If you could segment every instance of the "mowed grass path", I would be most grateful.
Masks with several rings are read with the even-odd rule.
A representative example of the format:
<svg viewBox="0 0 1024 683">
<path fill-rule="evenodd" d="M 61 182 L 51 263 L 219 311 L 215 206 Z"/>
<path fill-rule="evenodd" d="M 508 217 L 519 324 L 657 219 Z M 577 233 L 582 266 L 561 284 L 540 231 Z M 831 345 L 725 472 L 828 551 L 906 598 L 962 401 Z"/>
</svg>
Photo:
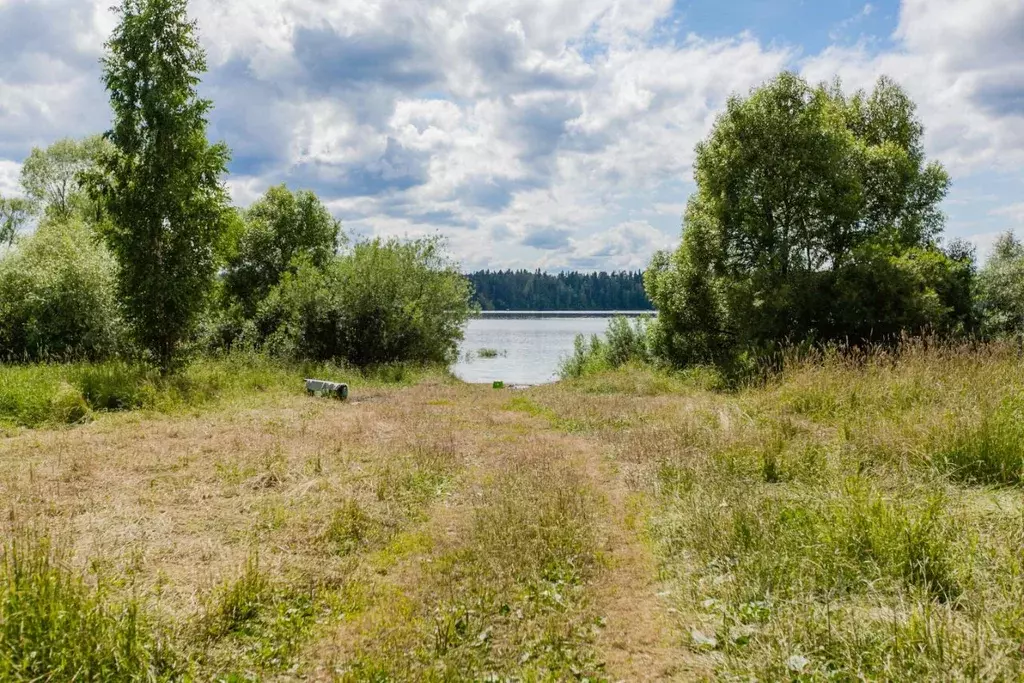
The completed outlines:
<svg viewBox="0 0 1024 683">
<path fill-rule="evenodd" d="M 765 386 L 732 392 L 709 391 L 668 375 L 630 368 L 580 381 L 520 391 L 495 390 L 431 378 L 411 387 L 367 387 L 345 404 L 300 395 L 213 404 L 194 415 L 110 414 L 85 425 L 56 430 L 22 430 L 0 440 L 0 495 L 7 552 L 0 603 L 9 628 L 0 627 L 0 678 L 30 679 L 42 664 L 62 666 L 57 679 L 99 671 L 191 680 L 857 680 L 1021 680 L 1024 636 L 1024 422 L 1021 363 L 1010 349 L 977 352 L 910 350 L 898 361 L 882 357 L 801 364 Z M 12 543 L 43 574 L 65 577 L 63 587 L 29 603 L 30 582 L 12 580 Z M 50 630 L 34 636 L 35 660 L 17 649 L 11 625 L 35 608 Z M 73 603 L 82 618 L 58 620 L 45 608 Z M 58 633 L 91 634 L 88 657 Z"/>
</svg>

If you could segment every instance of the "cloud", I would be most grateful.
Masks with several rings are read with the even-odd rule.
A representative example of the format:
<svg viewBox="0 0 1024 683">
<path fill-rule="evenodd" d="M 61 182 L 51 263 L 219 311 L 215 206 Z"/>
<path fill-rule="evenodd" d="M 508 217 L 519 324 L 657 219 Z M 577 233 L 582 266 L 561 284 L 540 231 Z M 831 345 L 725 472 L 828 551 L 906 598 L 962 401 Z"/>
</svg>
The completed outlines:
<svg viewBox="0 0 1024 683">
<path fill-rule="evenodd" d="M 223 0 L 190 0 L 210 66 L 200 91 L 215 102 L 209 134 L 228 143 L 234 153 L 229 187 L 236 202 L 245 206 L 273 183 L 315 189 L 351 232 L 370 235 L 421 235 L 442 232 L 466 267 L 632 268 L 643 266 L 653 250 L 674 242 L 691 182 L 694 147 L 707 133 L 728 96 L 745 92 L 786 68 L 797 68 L 814 80 L 840 74 L 849 86 L 868 87 L 885 72 L 911 90 L 926 126 L 928 152 L 946 163 L 957 179 L 984 169 L 1016 173 L 1024 161 L 1024 7 L 1020 0 L 904 0 L 890 45 L 868 38 L 805 56 L 800 46 L 768 41 L 750 33 L 713 38 L 664 31 L 678 18 L 672 0 Z M 97 59 L 115 19 L 107 10 L 110 0 L 0 0 L 0 192 L 15 186 L 17 164 L 33 146 L 104 130 L 109 117 Z M 853 32 L 877 12 L 869 3 L 838 28 Z M 993 203 L 965 199 L 957 215 L 986 216 Z"/>
<path fill-rule="evenodd" d="M 607 230 L 594 233 L 578 239 L 567 238 L 554 253 L 542 259 L 544 267 L 554 270 L 568 269 L 591 270 L 628 270 L 643 269 L 654 251 L 670 247 L 674 240 L 644 221 L 629 221 L 617 225 Z"/>
<path fill-rule="evenodd" d="M 23 194 L 19 181 L 21 164 L 15 162 L 4 160 L 0 160 L 0 197 L 20 196 Z"/>
<path fill-rule="evenodd" d="M 869 87 L 880 74 L 890 75 L 904 86 L 919 105 L 920 115 L 926 125 L 926 143 L 929 150 L 955 173 L 968 173 L 993 166 L 1016 171 L 1024 161 L 1024 4 L 1016 0 L 903 0 L 896 36 L 897 48 L 891 51 L 873 52 L 864 44 L 847 48 L 834 46 L 804 61 L 802 71 L 813 79 L 826 80 L 838 74 L 848 86 Z"/>
<path fill-rule="evenodd" d="M 1008 217 L 1016 224 L 1020 226 L 1024 226 L 1024 202 L 998 208 L 990 211 L 990 215 L 997 216 L 1004 216 Z"/>
<path fill-rule="evenodd" d="M 569 230 L 557 228 L 548 228 L 535 231 L 527 235 L 521 240 L 521 244 L 538 249 L 547 250 L 554 250 L 566 248 L 570 243 L 570 237 L 573 233 Z"/>
</svg>

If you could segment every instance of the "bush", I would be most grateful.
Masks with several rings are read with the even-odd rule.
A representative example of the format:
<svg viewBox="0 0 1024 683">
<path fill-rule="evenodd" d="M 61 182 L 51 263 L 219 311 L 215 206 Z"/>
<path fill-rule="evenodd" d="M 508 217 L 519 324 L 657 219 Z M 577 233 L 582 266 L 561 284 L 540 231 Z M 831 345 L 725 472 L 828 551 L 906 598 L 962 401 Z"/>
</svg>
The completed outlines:
<svg viewBox="0 0 1024 683">
<path fill-rule="evenodd" d="M 606 370 L 620 367 L 629 363 L 646 363 L 651 360 L 648 341 L 650 330 L 655 326 L 646 318 L 637 318 L 631 323 L 625 316 L 616 316 L 610 321 L 604 339 L 594 334 L 589 340 L 583 335 L 577 335 L 574 342 L 574 351 L 572 355 L 563 359 L 559 371 L 561 378 L 577 378 Z"/>
<path fill-rule="evenodd" d="M 111 356 L 124 349 L 123 326 L 115 296 L 115 265 L 107 251 L 93 240 L 88 228 L 80 222 L 61 223 L 44 222 L 35 234 L 21 241 L 14 250 L 0 261 L 0 357 L 9 360 L 37 360 L 47 358 L 82 358 L 97 359 Z"/>
<path fill-rule="evenodd" d="M 352 249 L 321 270 L 308 262 L 300 265 L 295 273 L 287 273 L 261 306 L 255 325 L 273 353 L 311 360 L 342 360 L 360 367 L 397 362 L 450 363 L 455 359 L 465 323 L 471 313 L 470 286 L 445 256 L 437 239 L 406 241 L 376 239 L 356 243 Z"/>
</svg>

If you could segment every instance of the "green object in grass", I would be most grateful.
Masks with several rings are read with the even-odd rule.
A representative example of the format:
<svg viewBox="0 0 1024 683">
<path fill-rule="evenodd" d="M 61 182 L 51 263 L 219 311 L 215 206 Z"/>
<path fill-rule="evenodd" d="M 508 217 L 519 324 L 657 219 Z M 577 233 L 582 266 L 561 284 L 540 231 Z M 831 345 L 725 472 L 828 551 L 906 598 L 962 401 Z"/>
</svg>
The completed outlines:
<svg viewBox="0 0 1024 683">
<path fill-rule="evenodd" d="M 503 381 L 494 381 L 492 385 L 493 389 L 503 389 L 504 385 Z"/>
</svg>

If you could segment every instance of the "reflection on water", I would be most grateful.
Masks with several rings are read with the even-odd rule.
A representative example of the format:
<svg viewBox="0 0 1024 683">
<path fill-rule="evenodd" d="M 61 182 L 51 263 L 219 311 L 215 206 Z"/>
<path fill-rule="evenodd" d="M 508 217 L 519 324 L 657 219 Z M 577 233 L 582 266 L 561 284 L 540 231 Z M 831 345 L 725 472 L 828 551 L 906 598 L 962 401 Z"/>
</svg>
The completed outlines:
<svg viewBox="0 0 1024 683">
<path fill-rule="evenodd" d="M 461 380 L 472 383 L 490 383 L 497 380 L 510 384 L 536 384 L 555 381 L 561 358 L 572 354 L 575 335 L 603 334 L 609 321 L 611 313 L 564 314 L 556 313 L 504 312 L 499 314 L 489 313 L 469 321 L 460 351 L 460 359 L 452 369 Z M 480 349 L 493 349 L 499 353 L 495 358 L 484 358 L 479 355 Z"/>
</svg>

